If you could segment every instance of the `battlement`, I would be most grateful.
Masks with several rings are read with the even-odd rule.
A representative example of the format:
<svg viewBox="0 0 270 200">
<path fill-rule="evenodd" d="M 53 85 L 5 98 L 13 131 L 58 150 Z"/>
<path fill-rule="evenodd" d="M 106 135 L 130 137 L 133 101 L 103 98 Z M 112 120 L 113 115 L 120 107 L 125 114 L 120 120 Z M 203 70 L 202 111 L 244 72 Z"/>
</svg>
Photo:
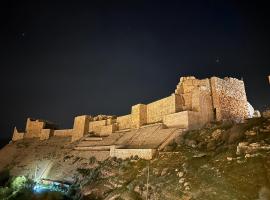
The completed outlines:
<svg viewBox="0 0 270 200">
<path fill-rule="evenodd" d="M 25 133 L 19 133 L 16 128 L 13 135 L 14 140 L 25 138 L 34 138 L 47 139 L 52 136 L 72 137 L 72 141 L 78 140 L 87 134 L 92 134 L 98 136 L 108 136 L 114 132 L 123 130 L 136 129 L 148 124 L 161 123 L 168 127 L 180 127 L 186 129 L 197 129 L 212 121 L 230 120 L 240 122 L 249 116 L 248 105 L 244 83 L 242 80 L 227 77 L 223 79 L 217 77 L 213 77 L 199 80 L 192 76 L 187 77 L 181 77 L 179 82 L 176 87 L 175 91 L 169 96 L 147 104 L 138 104 L 131 107 L 129 114 L 123 116 L 105 115 L 92 116 L 88 115 L 84 115 L 75 117 L 73 128 L 64 130 L 57 130 L 57 125 L 44 120 L 36 120 L 28 118 L 27 120 Z"/>
</svg>

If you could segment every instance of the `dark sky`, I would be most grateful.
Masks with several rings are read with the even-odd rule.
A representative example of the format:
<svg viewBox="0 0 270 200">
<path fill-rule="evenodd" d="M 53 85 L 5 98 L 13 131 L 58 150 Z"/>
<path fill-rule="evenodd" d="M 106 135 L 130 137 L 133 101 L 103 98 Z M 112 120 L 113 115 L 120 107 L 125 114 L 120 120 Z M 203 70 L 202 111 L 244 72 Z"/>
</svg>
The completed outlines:
<svg viewBox="0 0 270 200">
<path fill-rule="evenodd" d="M 168 96 L 173 92 L 181 76 L 193 75 L 199 78 L 206 78 L 214 75 L 219 77 L 230 76 L 244 79 L 248 98 L 253 106 L 260 109 L 270 104 L 270 86 L 267 82 L 266 76 L 270 73 L 270 31 L 269 8 L 265 3 L 256 1 L 250 4 L 227 0 L 223 1 L 216 0 L 208 1 L 159 1 L 86 1 L 60 2 L 11 0 L 0 6 L 1 16 L 0 58 L 1 111 L 0 138 L 10 137 L 14 126 L 17 125 L 20 129 L 24 128 L 27 116 L 46 119 L 56 122 L 64 128 L 72 127 L 74 116 L 84 114 L 113 114 L 120 115 L 129 113 L 131 105 L 138 103 L 147 103 L 160 98 Z"/>
</svg>

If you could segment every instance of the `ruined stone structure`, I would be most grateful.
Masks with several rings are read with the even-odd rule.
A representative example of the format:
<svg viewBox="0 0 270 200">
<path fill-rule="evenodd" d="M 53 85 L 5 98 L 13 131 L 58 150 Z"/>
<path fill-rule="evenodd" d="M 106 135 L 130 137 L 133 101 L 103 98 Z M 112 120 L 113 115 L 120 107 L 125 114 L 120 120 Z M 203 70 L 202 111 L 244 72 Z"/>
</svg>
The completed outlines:
<svg viewBox="0 0 270 200">
<path fill-rule="evenodd" d="M 86 135 L 90 134 L 94 136 L 103 138 L 111 135 L 116 132 L 130 131 L 139 129 L 144 126 L 156 124 L 162 124 L 162 128 L 179 128 L 183 130 L 197 129 L 212 121 L 231 120 L 238 122 L 242 121 L 249 116 L 248 104 L 243 81 L 233 78 L 226 78 L 222 79 L 215 77 L 199 80 L 192 76 L 190 77 L 181 77 L 179 82 L 174 92 L 169 96 L 159 100 L 146 104 L 138 104 L 131 107 L 130 115 L 118 116 L 99 115 L 95 117 L 84 115 L 75 117 L 74 124 L 72 129 L 60 130 L 52 123 L 42 120 L 27 119 L 26 128 L 25 133 L 19 132 L 15 127 L 13 135 L 13 141 L 19 140 L 25 138 L 39 138 L 44 141 L 52 136 L 65 137 L 71 137 L 73 142 L 79 140 Z M 151 158 L 154 151 L 150 149 L 139 151 L 134 148 L 123 154 L 124 157 L 135 151 L 143 157 L 149 158 L 149 155 L 145 155 L 145 152 L 151 152 Z M 111 154 L 119 156 L 119 152 L 123 152 L 123 149 L 114 148 Z M 135 130 L 134 134 L 139 134 Z M 147 134 L 151 134 L 149 130 Z M 148 137 L 147 135 L 143 137 Z"/>
</svg>

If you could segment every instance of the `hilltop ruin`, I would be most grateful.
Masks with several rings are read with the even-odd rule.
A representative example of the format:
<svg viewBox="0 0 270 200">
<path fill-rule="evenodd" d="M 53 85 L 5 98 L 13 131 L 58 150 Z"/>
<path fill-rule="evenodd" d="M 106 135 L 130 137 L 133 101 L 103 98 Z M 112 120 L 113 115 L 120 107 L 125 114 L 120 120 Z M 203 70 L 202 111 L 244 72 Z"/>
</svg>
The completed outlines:
<svg viewBox="0 0 270 200">
<path fill-rule="evenodd" d="M 122 116 L 115 116 L 101 115 L 94 117 L 87 115 L 77 116 L 74 120 L 74 124 L 72 129 L 58 130 L 56 126 L 52 123 L 42 120 L 27 119 L 25 132 L 18 132 L 15 126 L 12 140 L 14 141 L 26 138 L 38 138 L 42 141 L 54 136 L 71 137 L 72 142 L 80 140 L 88 135 L 94 146 L 98 146 L 98 141 L 104 140 L 100 144 L 106 145 L 110 146 L 112 156 L 119 145 L 128 149 L 143 149 L 152 152 L 153 149 L 157 149 L 168 142 L 168 138 L 172 139 L 175 135 L 175 130 L 188 130 L 197 129 L 212 121 L 231 120 L 237 122 L 241 122 L 250 116 L 244 83 L 243 81 L 233 78 L 223 78 L 213 77 L 200 80 L 190 75 L 190 77 L 181 77 L 179 82 L 174 92 L 169 96 L 159 100 L 146 104 L 141 104 L 133 105 L 129 114 Z M 161 138 L 154 143 L 151 136 Z M 128 140 L 118 141 L 124 137 L 130 138 Z M 158 129 L 150 131 L 150 127 L 156 127 Z M 167 130 L 167 134 L 159 132 L 165 129 Z M 117 140 L 107 139 L 116 137 L 117 134 Z M 103 144 L 105 140 L 110 140 L 110 142 Z M 129 147 L 126 146 L 129 142 Z M 90 145 L 85 147 L 92 147 Z"/>
</svg>

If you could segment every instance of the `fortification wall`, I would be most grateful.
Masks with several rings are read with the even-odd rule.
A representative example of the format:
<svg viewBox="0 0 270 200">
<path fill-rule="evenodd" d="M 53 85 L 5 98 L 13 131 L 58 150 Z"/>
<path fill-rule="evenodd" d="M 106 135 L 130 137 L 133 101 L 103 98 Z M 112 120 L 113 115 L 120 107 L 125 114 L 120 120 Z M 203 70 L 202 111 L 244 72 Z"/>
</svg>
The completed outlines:
<svg viewBox="0 0 270 200">
<path fill-rule="evenodd" d="M 133 106 L 132 105 L 131 118 L 131 128 L 136 128 L 134 129 L 138 128 L 143 125 L 147 124 L 147 106 L 144 104 L 138 104 Z"/>
<path fill-rule="evenodd" d="M 194 101 L 198 100 L 199 96 L 194 96 L 194 92 L 199 89 L 200 90 L 206 91 L 210 93 L 210 83 L 209 79 L 205 79 L 199 80 L 192 76 L 188 77 L 182 77 L 181 76 L 180 81 L 177 86 L 175 92 L 175 94 L 180 96 L 182 98 L 181 105 L 182 106 L 181 110 L 192 110 L 194 109 L 193 102 L 196 102 Z M 196 98 L 198 99 L 193 99 Z"/>
<path fill-rule="evenodd" d="M 53 134 L 53 130 L 51 129 L 42 129 L 41 132 L 40 136 L 40 140 L 45 140 L 49 139 L 49 136 L 50 138 Z"/>
<path fill-rule="evenodd" d="M 132 156 L 137 156 L 142 159 L 151 160 L 153 157 L 156 151 L 153 149 L 118 149 L 113 146 L 110 149 L 110 157 L 115 157 L 124 159 L 129 158 Z"/>
<path fill-rule="evenodd" d="M 79 116 L 75 117 L 74 122 L 72 136 L 72 141 L 74 141 L 80 139 L 84 135 L 88 133 L 89 129 L 89 122 L 91 118 L 90 116 L 86 115 L 81 115 L 83 116 Z"/>
<path fill-rule="evenodd" d="M 53 133 L 54 136 L 63 137 L 67 137 L 72 136 L 73 132 L 73 129 L 64 129 L 62 130 L 54 130 Z M 42 130 L 47 130 L 45 129 L 44 129 Z"/>
<path fill-rule="evenodd" d="M 102 136 L 108 136 L 110 135 L 117 130 L 117 126 L 116 124 L 112 124 L 110 125 L 102 126 L 100 127 L 100 131 L 96 133 L 97 135 Z"/>
<path fill-rule="evenodd" d="M 175 94 L 174 94 L 170 96 L 159 100 L 151 103 L 147 104 L 147 123 L 152 123 L 161 122 L 163 118 L 163 116 L 176 112 L 176 98 Z"/>
<path fill-rule="evenodd" d="M 217 120 L 233 120 L 238 122 L 242 121 L 246 118 L 248 117 L 248 104 L 245 89 L 244 82 L 240 80 L 233 78 L 227 78 L 221 79 L 216 77 L 212 77 L 211 80 L 212 95 L 213 99 L 213 104 L 215 111 Z"/>
<path fill-rule="evenodd" d="M 192 111 L 196 111 L 199 113 L 200 117 L 198 123 L 200 123 L 200 125 L 203 125 L 209 122 L 214 120 L 214 111 L 212 99 L 211 94 L 209 90 L 209 88 L 205 88 L 201 86 L 193 90 L 192 97 Z"/>
<path fill-rule="evenodd" d="M 131 115 L 125 115 L 123 116 L 117 117 L 116 121 L 118 125 L 118 129 L 120 130 L 127 129 L 131 128 Z"/>
<path fill-rule="evenodd" d="M 101 128 L 101 126 L 105 126 L 107 124 L 106 120 L 102 120 L 98 121 L 91 121 L 89 124 L 89 132 L 100 132 Z"/>
<path fill-rule="evenodd" d="M 18 132 L 16 127 L 15 127 L 13 132 L 12 141 L 16 141 L 20 140 L 24 138 L 24 132 Z"/>
<path fill-rule="evenodd" d="M 190 130 L 199 128 L 203 125 L 200 121 L 200 113 L 195 111 L 181 111 L 181 112 L 170 114 L 163 117 L 163 123 L 168 127 L 173 128 L 171 127 L 176 127 Z"/>
<path fill-rule="evenodd" d="M 29 118 L 27 119 L 26 128 L 26 132 L 24 137 L 27 138 L 31 138 L 40 137 L 41 131 L 44 127 L 45 126 L 45 122 L 37 120 L 33 120 Z"/>
</svg>

